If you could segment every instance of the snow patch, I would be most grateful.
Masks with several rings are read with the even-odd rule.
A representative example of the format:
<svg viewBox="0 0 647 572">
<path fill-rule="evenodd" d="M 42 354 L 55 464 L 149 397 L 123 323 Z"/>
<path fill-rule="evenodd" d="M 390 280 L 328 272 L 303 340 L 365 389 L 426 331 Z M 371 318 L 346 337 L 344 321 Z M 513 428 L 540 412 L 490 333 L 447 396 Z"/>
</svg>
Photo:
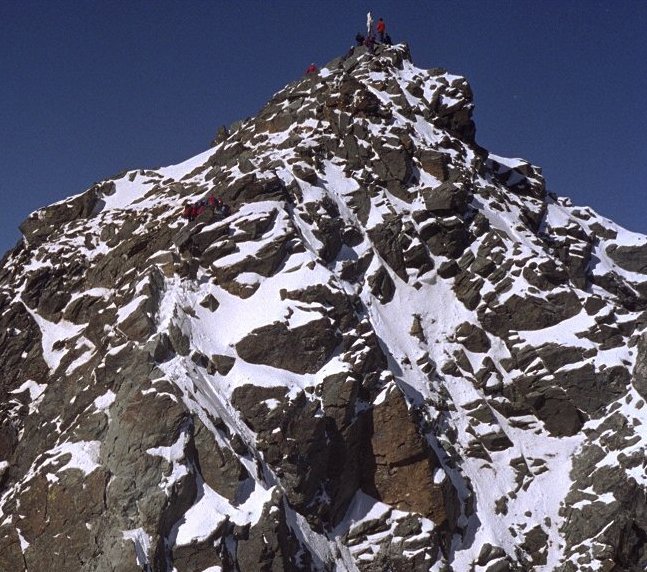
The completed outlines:
<svg viewBox="0 0 647 572">
<path fill-rule="evenodd" d="M 171 446 L 150 448 L 146 451 L 149 455 L 163 457 L 172 468 L 171 473 L 163 476 L 159 486 L 169 495 L 174 484 L 184 476 L 188 474 L 188 470 L 187 465 L 181 462 L 185 460 L 185 448 L 190 439 L 190 433 L 188 427 L 184 426 L 181 430 L 177 439 Z"/>
<path fill-rule="evenodd" d="M 270 501 L 272 489 L 264 489 L 257 482 L 251 494 L 243 504 L 237 507 L 232 505 L 230 501 L 213 490 L 207 484 L 202 482 L 202 495 L 196 503 L 185 513 L 183 521 L 177 529 L 176 545 L 180 546 L 205 540 L 228 518 L 237 525 L 255 524 L 258 520 L 266 503 Z"/>
<path fill-rule="evenodd" d="M 29 412 L 30 416 L 33 413 L 38 411 L 38 407 L 42 401 L 44 396 L 44 393 L 47 387 L 47 384 L 39 384 L 32 380 L 27 380 L 18 388 L 9 392 L 11 394 L 19 394 L 28 390 L 30 395 Z"/>
<path fill-rule="evenodd" d="M 138 565 L 145 569 L 150 565 L 148 556 L 151 544 L 151 536 L 142 528 L 138 528 L 136 529 L 122 531 L 122 536 L 124 540 L 130 540 L 134 543 L 137 562 Z"/>
<path fill-rule="evenodd" d="M 41 342 L 43 354 L 43 358 L 49 367 L 51 371 L 56 370 L 65 354 L 69 351 L 64 347 L 60 349 L 54 349 L 54 345 L 61 342 L 79 335 L 86 325 L 78 325 L 62 320 L 56 323 L 48 321 L 24 304 L 25 308 L 37 324 L 41 332 Z"/>
<path fill-rule="evenodd" d="M 108 409 L 114 402 L 116 398 L 115 394 L 112 390 L 108 390 L 107 392 L 102 395 L 97 397 L 94 401 L 94 405 L 98 411 L 104 411 Z"/>
<path fill-rule="evenodd" d="M 46 461 L 41 464 L 41 470 L 53 464 L 63 456 L 70 455 L 69 460 L 62 466 L 56 469 L 57 472 L 72 469 L 79 469 L 87 476 L 100 466 L 99 461 L 101 441 L 80 441 L 76 442 L 67 442 L 57 446 L 44 454 L 48 457 Z M 47 478 L 52 482 L 58 481 L 58 477 L 54 474 L 49 473 Z"/>
</svg>

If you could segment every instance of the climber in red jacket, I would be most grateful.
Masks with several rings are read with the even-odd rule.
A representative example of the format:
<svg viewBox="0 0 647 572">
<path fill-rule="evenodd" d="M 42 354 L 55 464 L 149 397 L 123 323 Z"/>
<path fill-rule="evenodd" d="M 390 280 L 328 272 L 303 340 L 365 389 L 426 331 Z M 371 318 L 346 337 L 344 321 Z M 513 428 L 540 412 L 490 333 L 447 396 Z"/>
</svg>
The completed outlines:
<svg viewBox="0 0 647 572">
<path fill-rule="evenodd" d="M 380 17 L 378 20 L 376 27 L 376 30 L 379 36 L 379 40 L 381 44 L 385 42 L 385 35 L 386 29 L 384 20 Z"/>
<path fill-rule="evenodd" d="M 181 216 L 186 219 L 190 220 L 191 219 L 192 211 L 193 207 L 192 206 L 188 200 L 186 200 L 184 204 L 184 206 L 183 211 Z"/>
<path fill-rule="evenodd" d="M 311 63 L 306 70 L 306 75 L 314 74 L 318 72 L 316 65 L 313 63 Z"/>
</svg>

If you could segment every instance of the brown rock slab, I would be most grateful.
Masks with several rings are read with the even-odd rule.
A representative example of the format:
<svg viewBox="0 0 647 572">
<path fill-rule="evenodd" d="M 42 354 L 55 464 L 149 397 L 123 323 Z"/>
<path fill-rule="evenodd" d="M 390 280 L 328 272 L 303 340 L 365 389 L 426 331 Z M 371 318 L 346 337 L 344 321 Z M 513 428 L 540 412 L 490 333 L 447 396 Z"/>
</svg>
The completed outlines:
<svg viewBox="0 0 647 572">
<path fill-rule="evenodd" d="M 452 498 L 443 487 L 434 483 L 434 472 L 440 468 L 439 460 L 419 432 L 411 418 L 404 398 L 400 391 L 394 388 L 389 391 L 383 402 L 373 408 L 372 415 L 373 432 L 371 438 L 372 459 L 367 459 L 364 485 L 368 494 L 374 495 L 381 501 L 406 511 L 416 512 L 429 518 L 439 525 L 453 518 Z"/>
</svg>

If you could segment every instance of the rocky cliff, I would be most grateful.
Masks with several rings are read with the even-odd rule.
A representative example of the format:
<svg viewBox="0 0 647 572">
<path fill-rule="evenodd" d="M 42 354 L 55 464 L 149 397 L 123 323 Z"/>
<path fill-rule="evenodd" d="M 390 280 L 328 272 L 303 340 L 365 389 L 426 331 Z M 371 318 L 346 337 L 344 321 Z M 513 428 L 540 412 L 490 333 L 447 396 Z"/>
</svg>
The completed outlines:
<svg viewBox="0 0 647 572">
<path fill-rule="evenodd" d="M 647 509 L 644 428 L 647 417 L 647 239 L 547 191 L 539 169 L 525 161 L 497 156 L 476 145 L 472 93 L 466 80 L 442 70 L 415 68 L 405 45 L 352 52 L 277 93 L 257 116 L 220 132 L 209 150 L 179 165 L 161 169 L 132 171 L 95 185 L 85 193 L 37 211 L 20 226 L 25 239 L 3 259 L 0 284 L 0 569 L 10 571 L 170 571 L 183 572 L 313 570 L 334 571 L 635 571 L 647 567 Z M 207 210 L 190 224 L 181 218 L 182 204 L 218 194 L 233 210 L 224 219 Z"/>
</svg>

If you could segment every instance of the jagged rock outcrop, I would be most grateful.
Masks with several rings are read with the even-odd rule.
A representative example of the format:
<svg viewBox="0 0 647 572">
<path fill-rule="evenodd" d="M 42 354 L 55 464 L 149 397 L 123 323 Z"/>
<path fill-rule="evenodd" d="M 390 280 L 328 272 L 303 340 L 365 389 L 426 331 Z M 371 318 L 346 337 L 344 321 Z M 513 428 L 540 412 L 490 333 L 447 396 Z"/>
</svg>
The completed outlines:
<svg viewBox="0 0 647 572">
<path fill-rule="evenodd" d="M 277 92 L 257 116 L 219 130 L 211 149 L 174 167 L 126 172 L 30 216 L 21 226 L 24 238 L 3 260 L 0 283 L 0 569 L 16 571 L 230 571 L 286 570 L 363 571 L 643 570 L 647 565 L 647 521 L 644 425 L 647 421 L 647 285 L 645 239 L 548 191 L 540 169 L 522 160 L 499 157 L 476 144 L 472 92 L 466 80 L 442 70 L 415 68 L 406 45 L 358 48 Z M 190 224 L 180 217 L 184 202 L 220 195 L 232 209 L 223 219 L 209 209 Z"/>
</svg>

